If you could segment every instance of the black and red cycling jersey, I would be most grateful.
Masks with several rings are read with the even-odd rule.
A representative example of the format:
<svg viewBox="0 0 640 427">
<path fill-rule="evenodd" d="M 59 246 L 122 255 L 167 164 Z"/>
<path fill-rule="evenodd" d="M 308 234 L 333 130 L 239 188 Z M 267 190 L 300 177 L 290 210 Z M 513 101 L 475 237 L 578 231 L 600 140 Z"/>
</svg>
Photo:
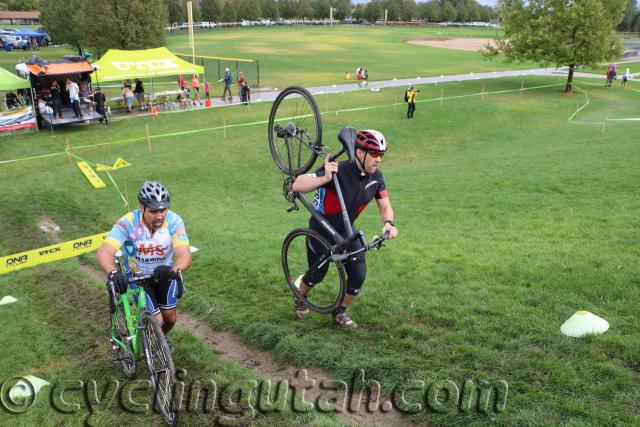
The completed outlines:
<svg viewBox="0 0 640 427">
<path fill-rule="evenodd" d="M 374 198 L 381 199 L 388 197 L 383 177 L 379 169 L 372 174 L 367 174 L 361 171 L 356 164 L 348 161 L 343 161 L 339 163 L 337 175 L 344 199 L 350 222 L 353 224 L 363 210 Z M 329 223 L 341 234 L 345 232 L 339 200 L 332 180 L 318 188 L 312 203 L 317 210 L 324 215 Z M 326 231 L 318 221 L 312 216 L 309 224 L 310 228 L 317 230 L 326 235 Z M 315 176 L 325 176 L 324 166 L 315 171 Z"/>
</svg>

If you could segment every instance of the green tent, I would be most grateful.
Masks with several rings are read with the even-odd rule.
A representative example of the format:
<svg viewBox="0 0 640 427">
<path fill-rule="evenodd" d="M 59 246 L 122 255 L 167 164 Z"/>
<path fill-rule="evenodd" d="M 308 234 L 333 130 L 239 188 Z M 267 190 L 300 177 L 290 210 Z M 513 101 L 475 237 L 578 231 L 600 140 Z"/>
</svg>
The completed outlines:
<svg viewBox="0 0 640 427">
<path fill-rule="evenodd" d="M 193 64 L 179 58 L 166 48 L 162 47 L 145 50 L 121 50 L 111 49 L 99 60 L 92 64 L 97 71 L 91 75 L 93 81 L 105 82 L 137 78 L 149 78 L 185 74 L 204 74 L 204 67 Z"/>
<path fill-rule="evenodd" d="M 30 88 L 31 86 L 30 81 L 19 77 L 12 73 L 0 67 L 0 91 L 6 91 L 19 89 Z"/>
</svg>

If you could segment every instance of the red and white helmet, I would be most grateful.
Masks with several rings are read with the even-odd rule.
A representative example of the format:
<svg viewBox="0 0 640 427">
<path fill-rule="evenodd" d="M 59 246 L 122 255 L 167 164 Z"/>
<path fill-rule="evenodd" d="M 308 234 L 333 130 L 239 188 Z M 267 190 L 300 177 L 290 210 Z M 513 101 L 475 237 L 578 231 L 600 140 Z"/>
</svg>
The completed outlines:
<svg viewBox="0 0 640 427">
<path fill-rule="evenodd" d="M 357 147 L 367 151 L 385 152 L 388 146 L 386 139 L 383 134 L 375 130 L 361 130 L 357 132 L 356 145 Z"/>
</svg>

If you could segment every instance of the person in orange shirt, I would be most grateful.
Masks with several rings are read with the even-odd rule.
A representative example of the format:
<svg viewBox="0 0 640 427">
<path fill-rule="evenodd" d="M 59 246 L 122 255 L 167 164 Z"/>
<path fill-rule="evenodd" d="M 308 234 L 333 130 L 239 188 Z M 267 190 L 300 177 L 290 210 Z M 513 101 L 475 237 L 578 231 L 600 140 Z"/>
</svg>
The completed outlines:
<svg viewBox="0 0 640 427">
<path fill-rule="evenodd" d="M 199 78 L 197 74 L 194 74 L 191 81 L 191 86 L 193 90 L 194 94 L 194 100 L 197 99 L 200 106 L 202 104 L 201 100 L 199 96 L 199 91 L 200 83 Z"/>
</svg>

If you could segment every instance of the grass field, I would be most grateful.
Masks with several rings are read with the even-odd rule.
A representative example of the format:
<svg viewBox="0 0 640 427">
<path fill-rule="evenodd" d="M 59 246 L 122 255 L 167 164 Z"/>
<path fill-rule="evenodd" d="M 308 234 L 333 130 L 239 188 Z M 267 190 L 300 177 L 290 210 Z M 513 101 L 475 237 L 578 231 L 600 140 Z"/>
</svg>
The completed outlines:
<svg viewBox="0 0 640 427">
<path fill-rule="evenodd" d="M 264 124 L 227 128 L 225 139 L 221 120 L 232 125 L 265 121 L 271 104 L 159 115 L 159 119 L 133 118 L 115 123 L 108 129 L 96 126 L 14 136 L 0 140 L 0 161 L 63 152 L 67 137 L 73 153 L 93 163 L 111 163 L 120 155 L 133 165 L 112 173 L 121 192 L 126 186 L 132 204 L 137 187 L 146 179 L 159 179 L 170 188 L 174 208 L 185 219 L 192 244 L 200 249 L 186 277 L 189 291 L 179 305 L 217 330 L 230 330 L 246 343 L 267 351 L 278 361 L 299 366 L 318 366 L 347 382 L 359 368 L 389 391 L 397 385 L 422 380 L 426 386 L 449 379 L 461 389 L 466 380 L 508 383 L 508 397 L 504 411 L 461 410 L 452 403 L 436 411 L 422 400 L 425 390 L 407 394 L 410 403 L 422 402 L 422 409 L 406 415 L 407 419 L 431 425 L 633 425 L 640 423 L 638 304 L 639 219 L 637 123 L 610 120 L 637 117 L 638 88 L 633 81 L 628 90 L 604 90 L 600 84 L 578 80 L 575 96 L 562 94 L 563 78 L 525 78 L 525 86 L 560 85 L 519 93 L 521 78 L 422 86 L 415 119 L 407 122 L 399 90 L 363 91 L 319 97 L 327 144 L 337 149 L 336 132 L 345 125 L 383 130 L 391 145 L 382 167 L 396 215 L 400 237 L 368 257 L 368 279 L 351 312 L 362 328 L 352 332 L 337 329 L 328 317 L 316 315 L 301 323 L 294 320 L 292 301 L 280 269 L 280 247 L 287 232 L 308 222 L 306 213 L 285 213 L 288 204 L 281 196 L 282 179 L 270 157 Z M 101 281 L 71 260 L 0 277 L 0 295 L 13 294 L 20 302 L 0 308 L 4 327 L 0 335 L 5 363 L 0 366 L 0 379 L 31 373 L 52 381 L 122 378 L 110 359 L 106 336 L 106 302 Z M 9 254 L 50 244 L 54 238 L 36 226 L 45 217 L 61 226 L 60 237 L 65 240 L 107 230 L 125 209 L 114 185 L 95 191 L 63 154 L 45 158 L 0 164 L 2 220 L 0 224 L 0 254 Z M 178 328 L 174 341 L 178 348 L 176 363 L 195 379 L 217 379 L 222 385 L 256 377 L 249 370 L 224 362 L 204 344 Z M 72 415 L 53 412 L 43 398 L 25 415 L 0 414 L 0 425 L 80 424 L 89 414 L 85 408 Z M 575 339 L 562 336 L 558 327 L 577 310 L 588 310 L 609 320 L 612 329 L 602 336 Z M 255 418 L 260 425 L 335 425 L 345 423 L 340 417 L 314 413 L 271 413 Z M 160 423 L 157 415 L 130 415 L 103 407 L 90 418 L 95 425 Z M 331 67 L 301 63 L 288 65 L 306 84 L 331 83 Z M 380 221 L 374 207 L 369 207 L 357 224 L 370 237 L 380 231 Z M 445 98 L 479 92 L 483 83 L 486 91 L 516 90 L 508 93 L 439 100 L 442 88 Z M 201 425 L 215 421 L 211 415 L 187 414 L 184 425 Z M 381 57 L 373 74 L 392 72 Z M 151 154 L 146 144 L 145 123 L 153 136 Z M 273 79 L 275 85 L 287 75 L 284 65 Z M 570 121 L 569 116 L 589 99 L 589 104 Z M 396 40 L 410 37 L 400 28 Z M 180 39 L 170 40 L 171 49 L 179 47 Z M 451 63 L 460 53 L 448 51 Z M 415 62 L 396 59 L 410 68 Z M 91 255 L 81 259 L 95 266 Z M 69 397 L 80 402 L 79 392 Z"/>
<path fill-rule="evenodd" d="M 476 52 L 458 51 L 407 44 L 406 40 L 435 38 L 440 39 L 466 37 L 493 38 L 498 30 L 494 29 L 460 29 L 440 27 L 426 28 L 386 28 L 375 26 L 342 26 L 330 28 L 326 27 L 260 28 L 213 31 L 196 33 L 196 55 L 258 59 L 260 63 L 260 81 L 262 86 L 279 87 L 295 84 L 302 84 L 310 86 L 340 83 L 345 82 L 345 72 L 349 71 L 355 79 L 356 67 L 368 67 L 370 80 L 386 80 L 419 76 L 428 76 L 530 67 L 531 65 L 504 64 L 499 61 L 486 61 Z M 187 34 L 168 38 L 168 47 L 175 52 L 191 53 Z M 243 70 L 251 83 L 256 83 L 255 69 L 252 65 Z M 206 72 L 212 72 L 217 79 L 217 62 L 205 62 Z M 227 62 L 230 67 L 234 69 L 235 63 Z"/>
</svg>

